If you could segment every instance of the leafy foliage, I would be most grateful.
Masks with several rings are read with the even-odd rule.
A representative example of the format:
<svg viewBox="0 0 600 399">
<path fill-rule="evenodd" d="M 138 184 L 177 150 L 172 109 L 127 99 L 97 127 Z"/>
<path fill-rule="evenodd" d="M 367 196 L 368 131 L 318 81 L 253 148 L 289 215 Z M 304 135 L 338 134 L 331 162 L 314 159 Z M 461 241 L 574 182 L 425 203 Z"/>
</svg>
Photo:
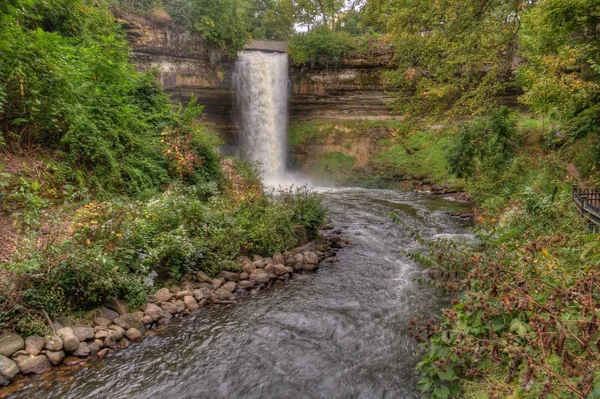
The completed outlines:
<svg viewBox="0 0 600 399">
<path fill-rule="evenodd" d="M 157 190 L 167 179 L 165 168 L 166 161 L 161 151 L 160 132 L 171 117 L 170 106 L 153 76 L 136 72 L 128 60 L 128 47 L 104 3 L 96 7 L 84 0 L 63 0 L 52 2 L 15 0 L 4 5 L 0 13 L 0 84 L 3 88 L 3 111 L 0 115 L 0 130 L 8 148 L 17 151 L 36 145 L 43 145 L 59 149 L 74 171 L 79 170 L 89 173 L 90 185 L 99 190 L 127 192 L 138 195 Z"/>
<path fill-rule="evenodd" d="M 599 337 L 597 316 L 593 310 L 600 300 L 595 289 L 599 277 L 593 266 L 598 261 L 597 236 L 586 234 L 581 222 L 571 209 L 568 192 L 556 202 L 533 188 L 523 190 L 522 200 L 509 207 L 491 233 L 481 237 L 488 249 L 484 252 L 477 248 L 459 248 L 452 244 L 433 243 L 427 262 L 431 276 L 445 288 L 462 293 L 451 309 L 446 309 L 440 326 L 421 326 L 413 321 L 413 328 L 423 340 L 428 340 L 426 353 L 419 367 L 425 374 L 419 385 L 434 397 L 445 398 L 458 395 L 460 388 L 483 376 L 487 378 L 488 396 L 506 397 L 517 393 L 522 397 L 563 397 L 573 395 L 585 398 L 599 382 L 594 370 L 598 368 L 598 349 L 594 343 Z"/>
<path fill-rule="evenodd" d="M 463 124 L 454 138 L 447 153 L 448 166 L 451 172 L 459 178 L 470 177 L 483 173 L 492 178 L 497 175 L 514 155 L 517 143 L 517 114 L 506 107 L 501 107 L 490 112 L 489 116 L 479 118 Z"/>
<path fill-rule="evenodd" d="M 343 56 L 348 49 L 348 36 L 342 32 L 334 32 L 322 26 L 305 33 L 295 35 L 289 42 L 289 51 L 293 61 L 296 64 L 308 64 L 312 66 L 319 65 L 332 65 L 341 60 Z"/>
<path fill-rule="evenodd" d="M 395 106 L 397 110 L 409 115 L 440 115 L 445 113 L 469 115 L 490 109 L 497 104 L 498 98 L 511 84 L 511 70 L 518 48 L 518 34 L 523 5 L 521 0 L 505 1 L 470 0 L 466 1 L 434 1 L 391 0 L 384 2 L 376 2 L 380 17 L 386 23 L 396 50 L 398 69 L 389 75 L 390 83 L 402 89 Z"/>
<path fill-rule="evenodd" d="M 0 303 L 0 324 L 31 332 L 38 327 L 36 320 L 43 324 L 44 311 L 52 317 L 70 312 L 91 309 L 102 304 L 109 297 L 123 298 L 133 306 L 143 303 L 150 285 L 200 270 L 212 275 L 237 265 L 236 260 L 241 255 L 259 254 L 265 256 L 288 249 L 297 244 L 295 228 L 299 227 L 308 233 L 309 238 L 314 238 L 323 222 L 325 210 L 320 196 L 305 187 L 264 193 L 262 185 L 254 179 L 259 175 L 256 169 L 241 164 L 245 169 L 239 182 L 245 188 L 237 196 L 228 191 L 220 191 L 218 182 L 201 179 L 195 184 L 177 183 L 165 192 L 145 201 L 126 201 L 89 202 L 75 210 L 71 228 L 73 232 L 69 240 L 62 239 L 48 240 L 45 245 L 39 247 L 39 234 L 35 229 L 29 230 L 29 240 L 24 240 L 13 260 L 5 267 L 13 273 L 1 292 L 6 300 Z M 229 187 L 233 182 L 227 181 L 221 187 Z M 50 236 L 61 235 L 51 229 Z M 19 288 L 11 293 L 11 287 Z"/>
<path fill-rule="evenodd" d="M 580 138 L 591 132 L 597 132 L 600 125 L 600 59 L 599 52 L 600 40 L 597 33 L 598 22 L 600 17 L 599 5 L 596 1 L 584 0 L 566 2 L 551 0 L 542 2 L 528 10 L 523 21 L 522 48 L 528 63 L 519 70 L 519 80 L 526 92 L 522 100 L 536 111 L 543 114 L 548 114 L 559 119 L 572 139 Z"/>
</svg>

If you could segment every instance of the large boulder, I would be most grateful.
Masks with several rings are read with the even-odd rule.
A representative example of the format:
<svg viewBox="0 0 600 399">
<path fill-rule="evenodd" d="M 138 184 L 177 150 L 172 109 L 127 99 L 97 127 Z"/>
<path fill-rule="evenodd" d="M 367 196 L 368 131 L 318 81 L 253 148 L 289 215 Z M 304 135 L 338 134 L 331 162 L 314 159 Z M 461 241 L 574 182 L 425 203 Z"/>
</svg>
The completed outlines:
<svg viewBox="0 0 600 399">
<path fill-rule="evenodd" d="M 45 345 L 45 340 L 43 337 L 37 336 L 31 336 L 25 339 L 25 349 L 28 354 L 32 356 L 36 356 L 40 354 Z"/>
<path fill-rule="evenodd" d="M 7 357 L 0 355 L 0 376 L 5 377 L 8 381 L 12 381 L 17 373 L 19 372 L 19 368 L 15 362 Z"/>
<path fill-rule="evenodd" d="M 276 264 L 285 264 L 284 256 L 280 253 L 275 253 L 272 258 L 275 265 Z"/>
<path fill-rule="evenodd" d="M 88 344 L 88 347 L 90 355 L 95 355 L 102 349 L 101 344 L 101 343 L 95 341 Z"/>
<path fill-rule="evenodd" d="M 224 284 L 222 288 L 230 292 L 232 292 L 236 289 L 237 285 L 234 281 L 228 281 L 228 282 Z"/>
<path fill-rule="evenodd" d="M 186 295 L 183 299 L 186 309 L 191 310 L 189 311 L 194 311 L 199 309 L 199 306 L 196 300 L 193 296 L 189 295 L 187 297 Z"/>
<path fill-rule="evenodd" d="M 88 357 L 90 354 L 90 350 L 87 343 L 85 342 L 80 342 L 80 343 L 77 349 L 73 353 L 74 356 L 79 357 Z"/>
<path fill-rule="evenodd" d="M 267 283 L 270 279 L 269 275 L 262 269 L 255 269 L 251 275 L 250 273 L 250 281 L 251 281 L 255 284 Z"/>
<path fill-rule="evenodd" d="M 162 288 L 152 295 L 152 298 L 157 302 L 168 302 L 172 297 L 172 293 L 166 288 Z"/>
<path fill-rule="evenodd" d="M 243 289 L 250 289 L 254 287 L 254 283 L 248 280 L 242 280 L 238 282 L 238 287 L 242 288 Z"/>
<path fill-rule="evenodd" d="M 306 252 L 304 255 L 304 259 L 306 263 L 316 265 L 319 263 L 319 259 L 318 255 L 314 252 Z"/>
<path fill-rule="evenodd" d="M 225 289 L 221 288 L 220 288 L 215 291 L 215 294 L 219 295 L 218 296 L 219 300 L 231 300 L 235 299 L 235 295 L 231 292 Z"/>
<path fill-rule="evenodd" d="M 147 304 L 145 310 L 144 309 L 144 314 L 151 317 L 153 321 L 157 321 L 161 316 L 161 313 L 164 311 L 160 307 L 154 304 Z"/>
<path fill-rule="evenodd" d="M 113 310 L 106 307 L 103 307 L 99 309 L 99 317 L 103 317 L 107 319 L 111 322 L 117 317 L 119 316 L 119 313 Z"/>
<path fill-rule="evenodd" d="M 0 335 L 0 355 L 10 357 L 15 353 L 20 350 L 24 348 L 25 344 L 24 340 L 17 334 L 11 332 Z"/>
<path fill-rule="evenodd" d="M 63 349 L 67 352 L 71 352 L 75 351 L 78 347 L 80 342 L 73 332 L 73 330 L 69 327 L 65 327 L 58 330 L 57 335 L 62 339 L 63 345 Z"/>
<path fill-rule="evenodd" d="M 288 273 L 288 269 L 282 264 L 275 264 L 274 267 L 274 272 L 277 276 L 281 276 L 287 273 Z"/>
<path fill-rule="evenodd" d="M 197 289 L 193 291 L 193 295 L 197 301 L 201 301 L 201 300 L 205 299 L 205 297 L 202 290 L 198 289 Z M 210 296 L 209 294 L 208 299 Z"/>
<path fill-rule="evenodd" d="M 63 343 L 61 338 L 59 336 L 53 335 L 49 335 L 44 337 L 45 339 L 45 347 L 47 350 L 54 351 L 61 351 L 63 347 Z"/>
<path fill-rule="evenodd" d="M 237 282 L 239 279 L 239 274 L 234 272 L 226 271 L 221 271 L 219 275 L 227 281 L 232 281 Z"/>
<path fill-rule="evenodd" d="M 215 289 L 215 290 L 221 287 L 222 287 L 225 282 L 226 281 L 222 278 L 220 278 L 212 280 L 213 289 Z"/>
<path fill-rule="evenodd" d="M 98 316 L 93 319 L 93 323 L 96 327 L 97 326 L 104 328 L 107 328 L 112 322 L 113 321 L 103 316 Z M 117 315 L 116 315 L 115 318 L 119 316 Z"/>
<path fill-rule="evenodd" d="M 199 282 L 203 282 L 207 283 L 212 284 L 212 279 L 205 273 L 201 271 L 197 272 L 196 276 Z"/>
<path fill-rule="evenodd" d="M 264 268 L 264 271 L 268 274 L 274 274 L 275 272 L 275 266 L 272 264 L 266 264 Z"/>
<path fill-rule="evenodd" d="M 191 294 L 194 291 L 183 290 L 178 292 L 175 295 L 176 299 L 182 299 L 186 296 Z"/>
<path fill-rule="evenodd" d="M 144 313 L 138 312 L 134 313 L 130 313 L 124 314 L 115 319 L 114 322 L 125 330 L 132 328 L 142 329 L 144 328 L 142 320 L 143 314 Z"/>
<path fill-rule="evenodd" d="M 174 303 L 168 302 L 162 302 L 160 305 L 161 308 L 172 315 L 177 314 L 177 307 Z"/>
<path fill-rule="evenodd" d="M 65 357 L 65 353 L 61 350 L 57 351 L 46 350 L 46 355 L 50 362 L 55 366 L 61 364 Z"/>
<path fill-rule="evenodd" d="M 185 309 L 185 303 L 181 300 L 177 300 L 175 303 L 177 313 L 182 313 Z"/>
<path fill-rule="evenodd" d="M 304 256 L 300 253 L 296 253 L 293 258 L 293 262 L 296 264 L 300 264 L 304 263 Z"/>
<path fill-rule="evenodd" d="M 114 337 L 116 341 L 122 339 L 125 333 L 125 330 L 121 327 L 117 325 L 111 325 L 109 328 L 109 336 L 110 336 Z"/>
<path fill-rule="evenodd" d="M 95 333 L 93 328 L 87 327 L 71 327 L 73 334 L 77 337 L 79 341 L 85 341 L 91 339 L 93 339 Z"/>
<path fill-rule="evenodd" d="M 15 361 L 21 373 L 25 375 L 30 374 L 41 374 L 50 370 L 51 365 L 48 359 L 45 355 L 40 355 L 38 356 L 18 356 Z"/>
<path fill-rule="evenodd" d="M 129 311 L 127 304 L 123 301 L 119 299 L 112 297 L 106 301 L 106 302 L 105 306 L 108 308 L 113 310 L 117 312 L 121 315 L 128 313 Z"/>
<path fill-rule="evenodd" d="M 141 331 L 135 328 L 131 328 L 127 330 L 125 334 L 127 338 L 131 341 L 135 341 L 141 339 L 143 335 Z"/>
<path fill-rule="evenodd" d="M 246 262 L 243 264 L 243 268 L 245 272 L 250 273 L 251 273 L 252 270 L 256 269 L 256 265 L 254 263 L 250 262 Z"/>
</svg>

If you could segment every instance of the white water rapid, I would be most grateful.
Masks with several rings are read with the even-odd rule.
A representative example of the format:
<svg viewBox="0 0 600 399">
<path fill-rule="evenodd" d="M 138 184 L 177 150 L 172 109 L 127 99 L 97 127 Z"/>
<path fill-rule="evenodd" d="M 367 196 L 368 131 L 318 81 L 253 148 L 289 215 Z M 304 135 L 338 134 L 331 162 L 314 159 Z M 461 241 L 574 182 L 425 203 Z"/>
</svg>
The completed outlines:
<svg viewBox="0 0 600 399">
<path fill-rule="evenodd" d="M 233 82 L 235 97 L 235 121 L 240 137 L 240 148 L 242 157 L 252 162 L 257 162 L 261 164 L 265 182 L 277 182 L 282 180 L 286 169 L 287 155 L 287 144 L 286 135 L 288 119 L 288 102 L 289 90 L 288 67 L 288 55 L 284 53 L 270 53 L 258 51 L 242 51 L 236 61 Z"/>
</svg>

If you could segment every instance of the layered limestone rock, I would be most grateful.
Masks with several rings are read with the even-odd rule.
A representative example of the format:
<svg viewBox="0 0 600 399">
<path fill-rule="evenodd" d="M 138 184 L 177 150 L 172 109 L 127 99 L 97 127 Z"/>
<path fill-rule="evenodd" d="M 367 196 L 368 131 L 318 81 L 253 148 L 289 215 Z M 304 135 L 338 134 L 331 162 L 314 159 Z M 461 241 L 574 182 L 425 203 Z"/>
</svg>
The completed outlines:
<svg viewBox="0 0 600 399">
<path fill-rule="evenodd" d="M 187 103 L 193 94 L 198 99 L 198 103 L 205 106 L 204 115 L 223 135 L 227 144 L 234 145 L 232 117 L 233 108 L 232 79 L 234 58 L 225 51 L 207 43 L 198 34 L 166 22 L 128 15 L 118 15 L 118 19 L 123 25 L 132 49 L 132 60 L 140 70 L 156 69 L 161 83 L 175 102 Z M 368 54 L 349 54 L 334 66 L 292 66 L 290 73 L 292 88 L 290 120 L 333 119 L 345 120 L 352 119 L 392 119 L 387 103 L 392 97 L 385 80 L 385 71 L 395 68 L 392 46 L 381 43 L 371 46 Z M 285 42 L 255 41 L 246 47 L 252 50 L 285 52 Z"/>
<path fill-rule="evenodd" d="M 132 60 L 141 71 L 154 69 L 158 71 L 159 80 L 174 102 L 188 103 L 193 94 L 198 99 L 198 103 L 204 106 L 204 117 L 220 131 L 226 133 L 232 130 L 232 106 L 231 75 L 233 60 L 224 50 L 206 43 L 200 36 L 169 22 L 157 21 L 147 18 L 125 14 L 119 14 L 116 19 L 122 24 L 131 47 Z"/>
</svg>

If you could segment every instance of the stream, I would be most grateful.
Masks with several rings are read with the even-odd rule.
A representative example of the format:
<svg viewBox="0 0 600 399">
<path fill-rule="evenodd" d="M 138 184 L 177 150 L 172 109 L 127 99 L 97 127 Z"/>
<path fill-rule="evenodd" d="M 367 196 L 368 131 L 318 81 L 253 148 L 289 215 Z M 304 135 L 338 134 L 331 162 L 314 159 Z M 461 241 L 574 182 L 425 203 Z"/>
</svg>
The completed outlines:
<svg viewBox="0 0 600 399">
<path fill-rule="evenodd" d="M 351 240 L 352 245 L 339 251 L 339 263 L 324 266 L 316 273 L 299 275 L 290 281 L 241 300 L 225 308 L 207 307 L 175 323 L 160 333 L 78 371 L 61 376 L 55 373 L 25 380 L 27 385 L 10 398 L 50 398 L 73 399 L 96 398 L 328 398 L 420 398 L 416 385 L 420 375 L 413 369 L 418 360 L 418 347 L 407 330 L 408 321 L 415 316 L 426 318 L 437 315 L 448 300 L 439 292 L 416 283 L 414 278 L 426 275 L 426 271 L 399 254 L 399 250 L 416 248 L 414 241 L 402 227 L 392 223 L 388 215 L 392 211 L 427 238 L 446 237 L 467 238 L 465 223 L 446 213 L 465 210 L 465 205 L 424 194 L 403 191 L 343 188 L 339 189 L 322 189 L 329 207 L 332 224 Z"/>
</svg>

